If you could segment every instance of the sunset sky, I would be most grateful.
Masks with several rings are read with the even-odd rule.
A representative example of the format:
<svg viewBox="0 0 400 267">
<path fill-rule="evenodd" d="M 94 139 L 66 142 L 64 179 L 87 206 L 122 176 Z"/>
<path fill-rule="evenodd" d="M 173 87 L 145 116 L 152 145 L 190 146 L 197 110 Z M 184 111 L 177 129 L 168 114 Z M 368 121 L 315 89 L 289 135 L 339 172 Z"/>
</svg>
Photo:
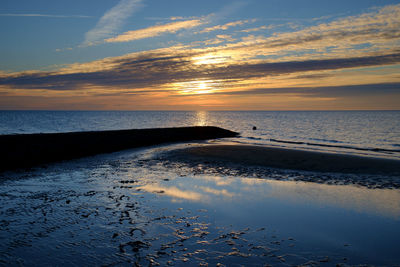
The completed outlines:
<svg viewBox="0 0 400 267">
<path fill-rule="evenodd" d="M 331 1 L 319 0 L 251 0 L 246 1 L 216 0 L 189 1 L 185 0 L 35 0 L 2 0 L 0 6 L 0 109 L 93 110 L 351 110 L 400 109 L 400 1 L 342 0 Z"/>
</svg>

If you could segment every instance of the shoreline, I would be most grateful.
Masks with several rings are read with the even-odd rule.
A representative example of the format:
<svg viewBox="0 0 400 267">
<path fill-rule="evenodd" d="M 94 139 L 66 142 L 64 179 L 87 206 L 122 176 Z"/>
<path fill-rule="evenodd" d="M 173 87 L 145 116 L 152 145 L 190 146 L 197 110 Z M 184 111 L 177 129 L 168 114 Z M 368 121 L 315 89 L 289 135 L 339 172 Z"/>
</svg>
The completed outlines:
<svg viewBox="0 0 400 267">
<path fill-rule="evenodd" d="M 285 169 L 322 172 L 332 172 L 362 174 L 369 174 L 400 175 L 400 160 L 369 157 L 365 157 L 354 155 L 324 152 L 310 151 L 298 149 L 282 148 L 268 146 L 244 145 L 209 145 L 182 149 L 179 153 L 186 154 L 187 156 L 198 157 L 211 158 L 239 164 Z"/>
<path fill-rule="evenodd" d="M 5 135 L 0 135 L 0 146 L 2 149 L 0 156 L 0 172 L 10 170 L 28 168 L 48 163 L 74 159 L 98 154 L 114 152 L 127 149 L 169 143 L 199 140 L 203 140 L 237 136 L 237 133 L 217 127 L 207 126 L 196 126 L 194 127 L 160 128 L 146 129 L 119 130 L 105 131 L 54 133 L 25 134 Z"/>
<path fill-rule="evenodd" d="M 283 169 L 322 172 L 341 173 L 366 174 L 400 175 L 400 160 L 380 158 L 366 157 L 344 154 L 302 150 L 298 149 L 282 148 L 267 146 L 232 144 L 223 144 L 221 145 L 209 145 L 186 148 L 176 150 L 171 153 L 175 156 L 179 156 L 195 158 L 212 159 L 245 165 L 267 167 Z"/>
<path fill-rule="evenodd" d="M 289 180 L 322 183 L 327 184 L 354 184 L 371 188 L 400 188 L 400 160 L 366 157 L 344 154 L 339 154 L 293 149 L 264 146 L 234 144 L 210 144 L 201 146 L 195 146 L 168 151 L 162 156 L 170 167 L 178 166 L 183 164 L 194 173 L 211 173 L 223 175 L 233 175 L 280 180 Z"/>
</svg>

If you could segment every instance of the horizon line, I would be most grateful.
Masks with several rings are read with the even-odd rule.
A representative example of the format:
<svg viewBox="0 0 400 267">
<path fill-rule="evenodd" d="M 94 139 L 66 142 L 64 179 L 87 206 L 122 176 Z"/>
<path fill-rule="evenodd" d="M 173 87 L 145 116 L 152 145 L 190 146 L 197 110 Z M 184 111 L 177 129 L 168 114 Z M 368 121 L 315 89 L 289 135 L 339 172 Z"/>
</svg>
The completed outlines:
<svg viewBox="0 0 400 267">
<path fill-rule="evenodd" d="M 323 110 L 315 109 L 307 109 L 301 110 L 303 109 L 297 110 L 293 109 L 281 110 L 244 110 L 237 109 L 225 110 L 212 110 L 190 109 L 173 110 L 163 109 L 153 109 L 155 110 L 147 109 L 129 110 L 107 109 L 50 109 L 0 109 L 0 112 L 9 111 L 57 111 L 64 112 L 62 111 L 75 112 L 73 111 L 80 112 L 98 112 L 103 111 L 108 112 L 112 111 L 119 112 L 152 112 L 156 111 L 161 112 L 313 112 L 317 111 L 322 112 L 326 111 L 327 112 L 338 111 L 336 112 L 353 111 L 400 111 L 400 109 L 330 109 L 332 110 L 327 109 Z"/>
</svg>

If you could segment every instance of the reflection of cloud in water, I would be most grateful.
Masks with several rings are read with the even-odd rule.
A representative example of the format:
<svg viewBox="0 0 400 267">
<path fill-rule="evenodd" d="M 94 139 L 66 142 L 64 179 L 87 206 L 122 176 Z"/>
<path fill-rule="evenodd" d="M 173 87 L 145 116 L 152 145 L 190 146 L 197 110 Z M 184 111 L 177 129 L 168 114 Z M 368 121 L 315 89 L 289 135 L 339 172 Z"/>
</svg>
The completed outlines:
<svg viewBox="0 0 400 267">
<path fill-rule="evenodd" d="M 219 176 L 201 176 L 201 178 L 200 179 L 208 181 L 213 182 L 218 186 L 231 185 L 235 178 L 223 178 Z"/>
<path fill-rule="evenodd" d="M 199 191 L 195 191 L 183 189 L 189 185 L 181 182 L 174 186 L 166 186 L 158 183 L 154 184 L 148 184 L 137 188 L 147 192 L 152 193 L 157 193 L 166 195 L 175 198 L 174 200 L 181 199 L 199 202 L 209 202 L 210 198 L 221 197 L 225 198 L 229 198 L 238 197 L 238 194 L 232 193 L 227 190 L 228 189 L 212 188 L 216 186 L 209 184 L 207 184 L 212 186 L 196 185 L 189 187 Z M 218 184 L 224 179 L 216 176 L 217 180 L 209 179 L 205 179 L 206 181 L 211 182 Z M 230 185 L 227 182 L 226 185 Z"/>
<path fill-rule="evenodd" d="M 235 195 L 236 194 L 228 192 L 226 189 L 219 190 L 221 189 L 215 189 L 208 187 L 201 186 L 197 187 L 199 188 L 204 191 L 204 192 L 213 194 L 218 196 L 222 196 L 231 198 L 235 196 Z"/>
<path fill-rule="evenodd" d="M 186 177 L 183 179 L 178 179 L 173 182 L 175 186 L 166 186 L 158 183 L 145 185 L 138 188 L 151 193 L 162 193 L 173 198 L 173 201 L 179 200 L 186 200 L 198 202 L 229 201 L 229 202 L 252 201 L 261 202 L 270 199 L 278 199 L 284 201 L 291 201 L 301 203 L 311 203 L 317 205 L 323 205 L 357 211 L 366 213 L 382 215 L 400 219 L 400 190 L 386 189 L 370 189 L 363 187 L 348 185 L 331 185 L 305 182 L 266 180 L 268 179 L 245 178 L 221 176 L 203 175 L 199 175 L 194 177 Z"/>
<path fill-rule="evenodd" d="M 162 186 L 158 184 L 150 184 L 139 187 L 139 189 L 152 193 L 156 192 L 158 193 L 162 193 L 169 196 L 176 198 L 189 200 L 194 201 L 200 201 L 205 199 L 205 197 L 201 194 L 197 192 L 189 191 L 185 191 L 180 189 L 176 187 L 168 187 Z"/>
<path fill-rule="evenodd" d="M 307 201 L 334 206 L 371 213 L 400 218 L 400 191 L 389 189 L 371 189 L 348 185 L 330 185 L 304 182 L 280 181 L 244 178 L 240 182 L 245 185 L 242 189 L 247 191 L 251 191 L 251 194 L 245 194 L 248 196 L 255 196 L 257 197 L 261 194 L 269 198 L 289 199 L 295 201 Z"/>
</svg>

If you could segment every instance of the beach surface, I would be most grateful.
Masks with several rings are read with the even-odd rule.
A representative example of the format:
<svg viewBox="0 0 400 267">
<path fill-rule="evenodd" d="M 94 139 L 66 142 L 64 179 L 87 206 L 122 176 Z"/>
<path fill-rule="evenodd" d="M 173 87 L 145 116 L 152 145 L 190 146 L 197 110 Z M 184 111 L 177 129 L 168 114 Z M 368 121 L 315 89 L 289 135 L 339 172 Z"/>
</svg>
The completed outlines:
<svg viewBox="0 0 400 267">
<path fill-rule="evenodd" d="M 323 172 L 350 173 L 373 174 L 396 175 L 400 175 L 400 160 L 396 160 L 366 157 L 350 155 L 329 153 L 291 149 L 263 146 L 239 145 L 208 145 L 183 149 L 173 152 L 177 155 L 184 157 L 211 159 L 217 159 L 223 161 L 248 165 L 253 165 L 276 168 Z"/>
<path fill-rule="evenodd" d="M 276 147 L 250 145 L 228 144 L 210 144 L 183 148 L 168 152 L 165 158 L 172 162 L 179 162 L 187 164 L 198 171 L 205 170 L 214 170 L 218 174 L 218 169 L 225 168 L 236 171 L 240 175 L 282 180 L 282 175 L 272 175 L 272 174 L 281 172 L 287 172 L 287 179 L 324 183 L 354 184 L 365 185 L 370 187 L 391 188 L 400 188 L 400 160 L 357 156 L 353 155 L 323 152 L 309 151 L 298 149 L 291 149 Z M 309 172 L 308 175 L 297 175 L 296 171 L 304 171 Z"/>
<path fill-rule="evenodd" d="M 395 188 L 361 186 L 356 181 L 371 177 L 359 174 L 344 174 L 350 183 L 327 184 L 328 177 L 337 177 L 326 173 L 282 169 L 263 166 L 253 158 L 275 150 L 251 147 L 228 146 L 220 140 L 180 143 L 139 148 L 50 164 L 25 171 L 0 173 L 0 265 L 53 266 L 65 265 L 162 266 L 344 266 L 364 265 L 395 266 L 400 264 L 397 246 L 400 233 L 400 190 Z M 376 174 L 376 184 L 384 176 Z"/>
</svg>

